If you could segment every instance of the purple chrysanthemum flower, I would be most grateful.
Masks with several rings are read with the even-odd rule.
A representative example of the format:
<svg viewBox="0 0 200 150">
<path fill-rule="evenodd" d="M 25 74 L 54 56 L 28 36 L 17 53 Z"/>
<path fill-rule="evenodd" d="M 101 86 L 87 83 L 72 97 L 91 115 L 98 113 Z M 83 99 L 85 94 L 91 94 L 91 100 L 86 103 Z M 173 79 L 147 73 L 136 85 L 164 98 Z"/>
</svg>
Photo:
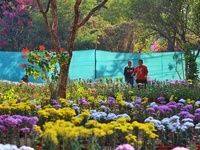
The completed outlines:
<svg viewBox="0 0 200 150">
<path fill-rule="evenodd" d="M 200 113 L 200 108 L 197 108 L 195 111 L 195 113 Z"/>
<path fill-rule="evenodd" d="M 28 121 L 29 124 L 32 125 L 36 125 L 39 119 L 36 117 L 30 117 Z"/>
<path fill-rule="evenodd" d="M 168 105 L 168 107 L 172 109 L 176 109 L 178 107 L 175 105 Z"/>
<path fill-rule="evenodd" d="M 195 118 L 196 120 L 200 120 L 200 113 L 195 113 Z"/>
<path fill-rule="evenodd" d="M 146 111 L 149 112 L 155 112 L 155 109 L 151 107 L 152 108 L 147 108 Z"/>
<path fill-rule="evenodd" d="M 108 100 L 109 103 L 113 103 L 115 100 L 115 98 L 113 97 L 109 97 Z"/>
<path fill-rule="evenodd" d="M 0 125 L 0 131 L 6 131 L 6 127 L 2 125 Z"/>
<path fill-rule="evenodd" d="M 21 128 L 20 131 L 24 133 L 30 133 L 31 129 L 30 131 L 30 128 L 24 127 L 26 128 Z"/>
<path fill-rule="evenodd" d="M 57 109 L 61 108 L 61 105 L 53 105 L 54 108 Z"/>
<path fill-rule="evenodd" d="M 186 111 L 183 111 L 178 114 L 180 117 L 186 118 L 189 118 L 194 119 L 195 117 L 195 116 Z"/>
<path fill-rule="evenodd" d="M 142 109 L 142 108 L 140 104 L 135 104 L 135 105 L 139 111 L 140 110 Z"/>
<path fill-rule="evenodd" d="M 168 107 L 170 105 L 174 105 L 178 104 L 174 101 L 169 101 L 171 102 L 167 103 Z"/>
<path fill-rule="evenodd" d="M 22 99 L 17 99 L 17 103 L 23 102 L 22 101 Z"/>
<path fill-rule="evenodd" d="M 185 104 L 180 103 L 176 103 L 177 108 L 181 109 L 184 105 Z"/>
<path fill-rule="evenodd" d="M 158 114 L 156 113 L 151 113 L 152 118 L 153 117 L 157 117 Z"/>
<path fill-rule="evenodd" d="M 142 98 L 138 97 L 137 97 L 135 101 L 137 103 L 141 103 L 142 102 Z"/>
<path fill-rule="evenodd" d="M 5 122 L 3 123 L 11 127 L 15 127 L 18 126 L 18 121 L 12 117 L 10 116 L 4 120 Z"/>
<path fill-rule="evenodd" d="M 193 107 L 193 105 L 192 104 L 188 104 L 184 106 L 183 106 L 182 110 L 184 111 L 188 111 L 192 109 Z"/>
<path fill-rule="evenodd" d="M 162 96 L 158 97 L 157 100 L 158 102 L 165 101 L 165 98 Z"/>
<path fill-rule="evenodd" d="M 165 105 L 162 105 L 158 107 L 158 109 L 162 115 L 163 114 L 166 112 L 168 112 L 172 111 L 172 109 Z"/>
<path fill-rule="evenodd" d="M 52 102 L 52 105 L 57 105 L 58 104 L 58 100 L 53 99 L 51 102 Z"/>
</svg>

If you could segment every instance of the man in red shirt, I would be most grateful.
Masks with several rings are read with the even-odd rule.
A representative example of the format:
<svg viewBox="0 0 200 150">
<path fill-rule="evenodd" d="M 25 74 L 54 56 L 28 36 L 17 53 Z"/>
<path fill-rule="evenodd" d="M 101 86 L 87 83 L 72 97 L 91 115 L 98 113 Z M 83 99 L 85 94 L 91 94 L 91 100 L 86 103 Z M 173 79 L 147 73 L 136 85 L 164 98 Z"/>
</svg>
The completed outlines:
<svg viewBox="0 0 200 150">
<path fill-rule="evenodd" d="M 138 61 L 138 66 L 135 68 L 133 74 L 132 72 L 132 76 L 136 75 L 136 84 L 137 82 L 139 89 L 143 84 L 146 89 L 147 80 L 148 70 L 146 66 L 144 65 L 143 64 L 143 60 L 141 59 L 139 60 Z"/>
</svg>

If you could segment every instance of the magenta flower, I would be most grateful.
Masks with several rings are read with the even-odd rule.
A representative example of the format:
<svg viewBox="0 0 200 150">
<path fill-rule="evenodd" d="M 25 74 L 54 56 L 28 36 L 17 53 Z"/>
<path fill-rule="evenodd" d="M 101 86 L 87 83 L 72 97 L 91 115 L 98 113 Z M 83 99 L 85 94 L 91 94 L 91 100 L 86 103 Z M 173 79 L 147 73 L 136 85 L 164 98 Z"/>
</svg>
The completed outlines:
<svg viewBox="0 0 200 150">
<path fill-rule="evenodd" d="M 79 101 L 81 105 L 87 106 L 88 104 L 88 102 L 83 98 L 82 97 Z"/>
<path fill-rule="evenodd" d="M 115 150 L 136 150 L 129 144 L 121 144 L 123 145 L 119 145 Z"/>
</svg>

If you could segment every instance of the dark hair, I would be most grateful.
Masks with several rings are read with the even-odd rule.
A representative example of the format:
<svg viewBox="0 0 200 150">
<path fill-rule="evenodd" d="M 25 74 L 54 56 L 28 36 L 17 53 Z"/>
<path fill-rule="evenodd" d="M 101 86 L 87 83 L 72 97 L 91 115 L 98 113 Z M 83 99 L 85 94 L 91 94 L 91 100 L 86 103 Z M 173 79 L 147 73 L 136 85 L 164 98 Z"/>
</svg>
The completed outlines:
<svg viewBox="0 0 200 150">
<path fill-rule="evenodd" d="M 138 62 L 141 62 L 143 65 L 143 60 L 141 59 L 139 59 Z"/>
</svg>

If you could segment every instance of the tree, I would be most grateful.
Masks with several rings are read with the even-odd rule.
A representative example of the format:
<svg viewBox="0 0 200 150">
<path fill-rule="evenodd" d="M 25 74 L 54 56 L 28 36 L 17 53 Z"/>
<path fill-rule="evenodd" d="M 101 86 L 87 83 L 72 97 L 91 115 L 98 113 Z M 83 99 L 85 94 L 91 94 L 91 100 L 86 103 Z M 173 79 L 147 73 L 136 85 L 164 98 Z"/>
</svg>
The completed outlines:
<svg viewBox="0 0 200 150">
<path fill-rule="evenodd" d="M 13 6 L 17 7 L 17 3 L 16 0 L 1 0 L 0 3 L 0 18 L 3 18 L 4 16 L 3 12 L 6 10 L 10 12 L 12 11 L 12 6 Z"/>
<path fill-rule="evenodd" d="M 58 60 L 59 62 L 60 69 L 59 74 L 58 93 L 59 97 L 64 98 L 66 97 L 66 90 L 68 75 L 72 54 L 74 47 L 74 43 L 76 38 L 76 34 L 79 28 L 83 26 L 90 18 L 95 12 L 105 5 L 108 0 L 104 0 L 95 7 L 91 9 L 91 10 L 85 17 L 81 18 L 81 13 L 80 8 L 82 1 L 83 0 L 76 0 L 74 6 L 74 15 L 73 19 L 72 28 L 70 32 L 70 36 L 67 49 L 68 55 L 69 56 L 66 62 L 62 63 L 64 62 Z M 54 49 L 56 52 L 57 53 L 62 53 L 62 51 L 60 51 L 61 46 L 60 44 L 58 32 L 58 10 L 56 0 L 48 0 L 46 9 L 45 10 L 40 0 L 37 0 L 37 3 L 41 13 L 42 13 L 45 24 L 48 31 L 51 37 L 54 48 Z M 47 14 L 49 11 L 50 8 L 51 10 L 51 16 L 52 20 L 50 24 L 49 19 L 49 18 Z"/>
<path fill-rule="evenodd" d="M 181 48 L 183 43 L 187 42 L 187 35 L 190 34 L 195 35 L 197 39 L 200 36 L 199 31 L 200 33 L 199 26 L 200 20 L 198 13 L 199 14 L 200 10 L 198 9 L 200 4 L 200 0 L 186 0 L 182 1 L 172 0 L 162 0 L 158 1 L 150 0 L 149 1 L 143 0 L 136 0 L 132 2 L 132 7 L 133 11 L 132 18 L 137 20 L 143 24 L 145 28 L 143 29 L 147 29 L 152 31 L 156 34 L 163 38 L 167 39 L 167 47 L 168 51 L 174 51 L 174 49 L 177 45 L 180 49 Z"/>
<path fill-rule="evenodd" d="M 2 14 L 3 16 L 0 21 L 1 26 L 0 27 L 0 32 L 1 36 L 0 43 L 0 49 L 7 50 L 19 50 L 23 47 L 26 47 L 31 41 L 29 34 L 32 30 L 33 31 L 32 23 L 30 15 L 31 10 L 35 7 L 34 6 L 32 2 L 32 0 L 22 0 L 20 1 L 16 1 L 17 7 L 10 5 L 14 3 L 10 2 L 9 1 L 9 5 L 7 5 L 3 7 L 3 5 L 1 10 L 3 11 Z M 11 9 L 7 9 L 5 8 L 6 6 L 10 8 Z"/>
</svg>

